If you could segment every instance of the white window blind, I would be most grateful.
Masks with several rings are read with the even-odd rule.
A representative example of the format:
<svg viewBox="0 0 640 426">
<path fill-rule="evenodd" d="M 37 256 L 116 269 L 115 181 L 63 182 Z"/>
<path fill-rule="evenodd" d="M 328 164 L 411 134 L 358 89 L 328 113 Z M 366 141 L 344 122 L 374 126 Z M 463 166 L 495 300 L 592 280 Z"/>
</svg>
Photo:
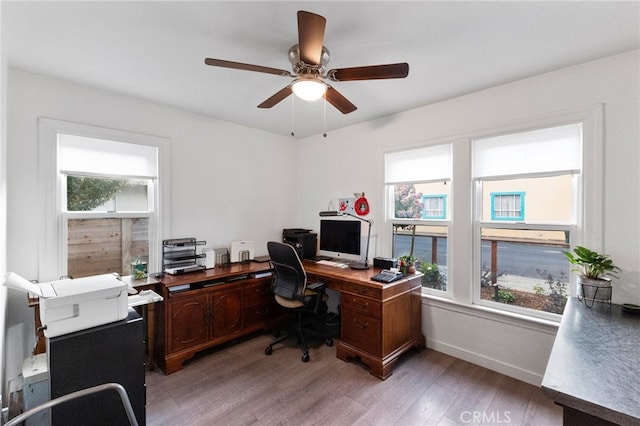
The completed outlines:
<svg viewBox="0 0 640 426">
<path fill-rule="evenodd" d="M 564 172 L 577 172 L 581 170 L 582 123 L 568 125 L 500 136 L 473 140 L 472 146 L 473 164 L 473 178 L 485 178 L 502 176 Z"/>
<path fill-rule="evenodd" d="M 451 178 L 451 151 L 449 144 L 389 153 L 385 154 L 385 184 L 397 184 L 413 182 L 427 182 Z"/>
<path fill-rule="evenodd" d="M 66 174 L 78 174 L 92 176 L 118 176 L 122 177 L 155 179 L 158 174 L 158 148 L 153 146 L 112 141 L 66 134 L 58 134 L 58 149 L 59 171 Z"/>
</svg>

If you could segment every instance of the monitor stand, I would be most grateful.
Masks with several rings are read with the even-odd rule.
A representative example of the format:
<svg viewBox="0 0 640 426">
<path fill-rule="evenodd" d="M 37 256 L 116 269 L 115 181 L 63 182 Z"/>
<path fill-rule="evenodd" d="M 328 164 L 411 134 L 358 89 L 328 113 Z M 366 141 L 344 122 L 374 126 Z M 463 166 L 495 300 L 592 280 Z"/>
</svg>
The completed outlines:
<svg viewBox="0 0 640 426">
<path fill-rule="evenodd" d="M 312 258 L 314 259 L 311 259 L 315 261 L 326 260 L 333 260 L 333 258 L 326 256 L 319 255 Z"/>
<path fill-rule="evenodd" d="M 365 263 L 352 263 L 351 265 L 350 263 L 350 268 L 356 270 L 366 270 L 370 268 L 371 267 L 367 264 Z"/>
</svg>

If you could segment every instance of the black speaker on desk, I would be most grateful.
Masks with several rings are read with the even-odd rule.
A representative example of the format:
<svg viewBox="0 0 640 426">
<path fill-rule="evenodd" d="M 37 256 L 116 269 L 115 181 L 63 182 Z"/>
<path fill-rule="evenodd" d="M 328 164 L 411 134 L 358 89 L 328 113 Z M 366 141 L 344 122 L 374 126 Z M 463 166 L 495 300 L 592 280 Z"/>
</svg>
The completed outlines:
<svg viewBox="0 0 640 426">
<path fill-rule="evenodd" d="M 131 309 L 127 319 L 60 336 L 49 338 L 46 343 L 49 360 L 51 399 L 79 390 L 106 383 L 119 383 L 125 388 L 137 420 L 140 425 L 146 425 L 145 406 L 146 402 L 143 319 Z M 128 425 L 129 421 L 118 393 L 114 391 L 104 391 L 73 400 L 51 408 L 52 425 L 77 426 L 96 425 Z"/>
<path fill-rule="evenodd" d="M 376 257 L 372 260 L 374 260 L 374 267 L 379 268 L 386 269 L 397 268 L 397 259 L 393 258 Z"/>
</svg>

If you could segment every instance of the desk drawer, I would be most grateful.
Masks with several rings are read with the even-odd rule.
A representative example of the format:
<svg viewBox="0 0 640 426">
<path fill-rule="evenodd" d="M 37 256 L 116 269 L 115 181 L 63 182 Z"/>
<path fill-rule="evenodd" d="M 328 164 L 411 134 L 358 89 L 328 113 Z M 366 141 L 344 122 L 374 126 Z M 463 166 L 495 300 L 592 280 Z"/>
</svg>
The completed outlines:
<svg viewBox="0 0 640 426">
<path fill-rule="evenodd" d="M 342 282 L 342 291 L 362 296 L 370 297 L 376 299 L 382 299 L 382 292 L 380 288 L 369 287 L 365 285 L 363 285 L 347 282 Z"/>
<path fill-rule="evenodd" d="M 345 342 L 361 350 L 369 353 L 375 356 L 380 356 L 382 343 L 381 332 L 381 323 L 380 319 L 370 316 L 343 309 L 341 323 L 342 327 L 341 332 L 341 339 Z"/>
<path fill-rule="evenodd" d="M 341 300 L 342 308 L 353 311 L 359 313 L 370 315 L 376 318 L 381 318 L 381 302 L 374 301 L 370 299 L 365 298 L 346 293 L 344 293 Z"/>
<path fill-rule="evenodd" d="M 254 325 L 268 320 L 275 316 L 275 312 L 276 308 L 274 304 L 268 303 L 262 303 L 262 304 L 247 306 L 244 309 L 244 318 L 246 327 L 250 327 Z"/>
<path fill-rule="evenodd" d="M 245 289 L 246 301 L 246 305 L 251 305 L 263 303 L 274 298 L 274 296 L 271 290 L 271 279 L 261 281 L 248 285 Z"/>
</svg>

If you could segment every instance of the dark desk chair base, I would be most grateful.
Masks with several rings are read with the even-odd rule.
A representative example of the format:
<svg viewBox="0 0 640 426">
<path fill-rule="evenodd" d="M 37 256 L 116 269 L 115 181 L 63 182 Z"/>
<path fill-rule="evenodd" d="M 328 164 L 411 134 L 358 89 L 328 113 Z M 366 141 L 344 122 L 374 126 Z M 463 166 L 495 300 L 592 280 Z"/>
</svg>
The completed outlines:
<svg viewBox="0 0 640 426">
<path fill-rule="evenodd" d="M 304 317 L 302 311 L 298 311 L 298 320 L 295 326 L 295 332 L 303 354 L 301 358 L 302 362 L 307 362 L 310 360 L 308 344 L 307 345 L 306 335 L 312 334 L 323 339 L 325 344 L 330 347 L 334 344 L 333 339 L 329 333 L 324 332 L 307 328 L 304 327 Z M 293 333 L 288 332 L 275 338 L 265 349 L 265 354 L 270 356 L 273 352 L 273 346 L 291 337 Z"/>
</svg>

